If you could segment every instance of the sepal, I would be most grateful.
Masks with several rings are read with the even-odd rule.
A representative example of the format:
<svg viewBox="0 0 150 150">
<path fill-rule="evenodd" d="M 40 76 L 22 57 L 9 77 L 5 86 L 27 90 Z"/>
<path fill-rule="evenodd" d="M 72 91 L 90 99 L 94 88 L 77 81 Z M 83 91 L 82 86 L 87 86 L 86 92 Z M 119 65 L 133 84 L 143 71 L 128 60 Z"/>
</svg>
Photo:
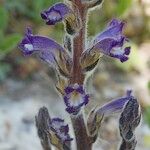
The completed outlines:
<svg viewBox="0 0 150 150">
<path fill-rule="evenodd" d="M 101 5 L 103 1 L 104 0 L 82 0 L 84 4 L 85 4 L 87 8 L 95 8 L 97 6 Z"/>
<path fill-rule="evenodd" d="M 98 132 L 104 117 L 104 114 L 97 114 L 95 110 L 96 110 L 96 106 L 89 114 L 88 118 L 87 123 L 88 134 L 91 139 L 91 141 L 93 144 L 96 140 L 98 135 Z"/>
<path fill-rule="evenodd" d="M 95 69 L 98 63 L 100 58 L 100 54 L 98 53 L 93 53 L 91 54 L 87 52 L 88 53 L 83 53 L 81 58 L 80 62 L 83 72 L 86 72 L 84 73 L 91 71 Z"/>
<path fill-rule="evenodd" d="M 55 86 L 58 92 L 62 95 L 66 94 L 65 93 L 65 88 L 68 84 L 68 81 L 64 78 L 63 78 L 60 76 L 58 76 L 57 83 Z"/>
</svg>

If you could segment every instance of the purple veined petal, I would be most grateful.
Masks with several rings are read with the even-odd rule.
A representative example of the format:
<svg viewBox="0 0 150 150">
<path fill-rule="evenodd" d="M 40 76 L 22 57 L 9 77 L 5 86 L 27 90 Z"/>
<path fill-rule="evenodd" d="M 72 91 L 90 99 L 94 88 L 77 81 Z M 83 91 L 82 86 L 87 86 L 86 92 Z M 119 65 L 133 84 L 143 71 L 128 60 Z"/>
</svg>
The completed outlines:
<svg viewBox="0 0 150 150">
<path fill-rule="evenodd" d="M 87 104 L 89 100 L 89 95 L 85 93 L 85 91 L 82 85 L 74 84 L 75 85 L 70 85 L 67 87 L 66 87 L 65 91 L 64 100 L 66 107 L 66 111 L 71 114 L 76 115 L 78 114 L 81 109 L 81 107 Z"/>
<path fill-rule="evenodd" d="M 133 99 L 133 96 L 130 94 L 132 94 L 131 92 L 133 91 L 129 90 L 125 93 L 127 94 L 123 97 L 121 97 L 117 99 L 113 100 L 110 102 L 106 104 L 100 108 L 96 111 L 98 115 L 99 114 L 104 115 L 104 116 L 108 116 L 112 114 L 117 113 L 122 111 L 125 105 L 129 100 Z"/>
<path fill-rule="evenodd" d="M 59 52 L 64 52 L 65 50 L 64 51 L 63 47 L 53 40 L 47 37 L 37 35 L 33 35 L 31 31 L 32 30 L 28 28 L 25 34 L 25 36 L 19 45 L 19 47 L 25 56 L 26 55 L 30 55 L 34 53 L 37 53 L 40 58 L 46 62 L 51 65 L 54 65 L 55 61 L 56 58 Z"/>
<path fill-rule="evenodd" d="M 57 23 L 62 21 L 71 14 L 73 14 L 72 10 L 65 4 L 63 3 L 56 3 L 56 4 L 52 6 L 46 10 L 44 10 L 41 14 L 42 20 L 43 18 L 46 22 L 46 24 L 51 25 L 55 25 Z"/>
<path fill-rule="evenodd" d="M 97 35 L 94 41 L 95 43 L 106 38 L 117 38 L 121 36 L 122 36 L 123 26 L 124 28 L 125 23 L 119 20 L 115 19 L 114 19 L 109 23 L 108 23 L 107 27 L 99 34 Z"/>
</svg>

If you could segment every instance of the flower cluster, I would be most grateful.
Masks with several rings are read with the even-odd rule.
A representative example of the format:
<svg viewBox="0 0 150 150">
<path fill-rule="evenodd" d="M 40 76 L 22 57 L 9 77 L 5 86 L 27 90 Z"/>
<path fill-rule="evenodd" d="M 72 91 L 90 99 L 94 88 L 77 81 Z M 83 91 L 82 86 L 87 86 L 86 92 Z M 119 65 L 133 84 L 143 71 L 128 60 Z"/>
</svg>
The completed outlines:
<svg viewBox="0 0 150 150">
<path fill-rule="evenodd" d="M 84 51 L 81 58 L 85 59 L 84 55 L 85 55 L 89 58 L 91 58 L 90 56 L 94 53 L 101 53 L 105 55 L 119 59 L 122 63 L 128 60 L 128 56 L 130 53 L 130 47 L 125 45 L 128 41 L 126 37 L 122 34 L 124 23 L 116 19 L 113 19 L 108 25 L 104 31 L 96 36 L 93 41 L 91 47 Z M 27 31 L 24 38 L 20 44 L 19 46 L 25 55 L 30 55 L 35 52 L 36 53 L 37 53 L 40 58 L 55 68 L 61 66 L 58 66 L 58 62 L 60 58 L 60 53 L 66 57 L 64 58 L 68 60 L 70 59 L 65 48 L 50 38 L 36 35 L 33 35 L 30 29 L 27 29 Z M 41 13 L 42 18 L 47 21 L 47 24 L 52 25 L 64 20 L 65 19 L 73 12 L 68 6 L 63 3 L 58 3 L 46 10 Z M 78 105 L 73 102 L 74 100 L 72 100 L 72 105 L 69 99 L 73 96 L 75 100 L 75 92 L 68 93 L 65 89 L 66 94 L 64 97 L 65 102 L 67 107 L 66 110 L 70 113 L 75 113 L 79 112 L 81 105 L 82 107 L 85 103 L 84 101 L 88 102 L 88 98 L 89 99 L 87 95 L 80 97 L 78 101 L 80 101 Z M 83 94 L 81 89 L 81 92 L 77 90 L 78 93 Z M 67 71 L 63 74 L 69 74 Z M 71 84 L 70 86 L 66 89 L 71 88 Z M 98 61 L 98 57 L 93 57 L 97 59 Z M 63 63 L 67 63 L 65 62 L 62 62 L 59 64 Z M 64 69 L 65 68 L 61 69 L 63 71 Z M 83 61 L 85 60 L 81 60 L 81 62 Z M 72 96 L 69 95 L 72 94 Z"/>
<path fill-rule="evenodd" d="M 119 123 L 120 133 L 123 141 L 122 142 L 121 149 L 125 145 L 126 149 L 130 149 L 134 150 L 136 143 L 134 132 L 140 121 L 140 115 L 139 104 L 131 93 L 133 91 L 127 91 L 126 95 L 109 102 L 102 106 L 98 106 L 92 109 L 88 116 L 86 123 L 85 121 L 82 109 L 86 106 L 92 97 L 86 92 L 86 81 L 89 71 L 95 70 L 102 54 L 116 59 L 123 63 L 128 60 L 131 49 L 129 41 L 123 33 L 125 23 L 117 19 L 112 19 L 103 31 L 93 38 L 93 40 L 89 42 L 91 44 L 86 44 L 87 17 L 88 11 L 102 4 L 103 0 L 67 0 L 64 2 L 56 3 L 47 9 L 41 12 L 41 16 L 47 25 L 54 25 L 63 21 L 66 34 L 65 33 L 64 43 L 60 44 L 51 38 L 38 35 L 33 35 L 31 29 L 27 28 L 25 36 L 20 43 L 19 46 L 24 55 L 29 56 L 36 53 L 39 58 L 47 63 L 56 70 L 58 82 L 56 85 L 56 89 L 60 92 L 66 107 L 65 109 L 70 115 L 76 139 L 77 149 L 81 150 L 83 149 L 90 150 L 92 149 L 92 145 L 97 139 L 99 129 L 104 117 L 106 117 L 114 113 L 121 113 Z M 39 111 L 38 115 L 36 117 L 36 124 L 39 137 L 44 150 L 51 150 L 51 146 L 50 143 L 59 149 L 64 150 L 62 149 L 71 150 L 71 143 L 72 139 L 69 134 L 69 127 L 65 124 L 63 119 L 57 118 L 50 118 L 47 108 L 43 107 Z"/>
</svg>

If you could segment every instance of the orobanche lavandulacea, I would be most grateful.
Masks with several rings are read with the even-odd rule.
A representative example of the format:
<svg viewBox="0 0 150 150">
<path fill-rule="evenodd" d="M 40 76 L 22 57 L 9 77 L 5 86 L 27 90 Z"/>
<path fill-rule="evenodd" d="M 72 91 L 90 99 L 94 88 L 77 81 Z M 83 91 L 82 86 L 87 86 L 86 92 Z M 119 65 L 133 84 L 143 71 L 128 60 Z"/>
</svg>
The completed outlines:
<svg viewBox="0 0 150 150">
<path fill-rule="evenodd" d="M 129 59 L 130 50 L 129 41 L 123 34 L 123 30 L 125 23 L 117 19 L 112 19 L 103 30 L 103 31 L 95 36 L 91 42 L 87 42 L 87 30 L 88 12 L 102 5 L 103 0 L 67 0 L 63 2 L 57 3 L 47 9 L 42 11 L 41 14 L 42 19 L 50 26 L 63 22 L 65 31 L 64 43 L 62 45 L 47 37 L 33 34 L 30 28 L 27 28 L 25 35 L 19 46 L 24 55 L 29 56 L 36 53 L 40 59 L 44 61 L 57 72 L 57 83 L 56 88 L 60 94 L 64 102 L 66 112 L 70 114 L 72 125 L 74 130 L 75 136 L 69 134 L 69 126 L 65 123 L 64 119 L 58 118 L 51 118 L 46 107 L 41 107 L 35 118 L 38 135 L 41 141 L 42 146 L 44 150 L 51 150 L 53 146 L 60 150 L 69 150 L 76 149 L 71 145 L 74 141 L 77 150 L 92 150 L 93 145 L 97 139 L 99 130 L 103 120 L 107 116 L 111 115 L 113 113 L 121 113 L 120 118 L 118 122 L 118 126 L 122 140 L 118 149 L 123 150 L 134 150 L 137 143 L 134 132 L 136 127 L 139 125 L 141 118 L 141 114 L 140 107 L 136 98 L 132 95 L 132 91 L 128 90 L 124 96 L 111 101 L 103 106 L 94 107 L 86 118 L 84 118 L 84 109 L 88 103 L 93 98 L 87 93 L 86 84 L 87 75 L 89 72 L 93 73 L 103 55 L 117 59 L 123 63 Z"/>
</svg>

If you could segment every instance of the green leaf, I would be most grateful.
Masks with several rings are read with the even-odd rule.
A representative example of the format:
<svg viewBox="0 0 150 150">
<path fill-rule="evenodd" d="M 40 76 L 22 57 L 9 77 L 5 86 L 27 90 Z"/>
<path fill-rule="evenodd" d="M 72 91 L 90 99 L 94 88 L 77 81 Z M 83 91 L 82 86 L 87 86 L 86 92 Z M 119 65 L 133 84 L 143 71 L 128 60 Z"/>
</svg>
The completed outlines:
<svg viewBox="0 0 150 150">
<path fill-rule="evenodd" d="M 123 15 L 126 11 L 131 5 L 132 4 L 132 0 L 118 0 L 117 5 L 116 12 L 118 16 L 119 16 Z"/>
<path fill-rule="evenodd" d="M 6 28 L 8 24 L 8 13 L 4 7 L 0 6 L 0 30 L 2 30 L 6 29 Z"/>
<path fill-rule="evenodd" d="M 21 39 L 23 37 L 19 34 L 12 34 L 6 37 L 5 38 L 3 42 L 3 43 L 0 44 L 0 51 L 3 53 L 7 54 L 8 53 L 15 48 Z"/>
</svg>

